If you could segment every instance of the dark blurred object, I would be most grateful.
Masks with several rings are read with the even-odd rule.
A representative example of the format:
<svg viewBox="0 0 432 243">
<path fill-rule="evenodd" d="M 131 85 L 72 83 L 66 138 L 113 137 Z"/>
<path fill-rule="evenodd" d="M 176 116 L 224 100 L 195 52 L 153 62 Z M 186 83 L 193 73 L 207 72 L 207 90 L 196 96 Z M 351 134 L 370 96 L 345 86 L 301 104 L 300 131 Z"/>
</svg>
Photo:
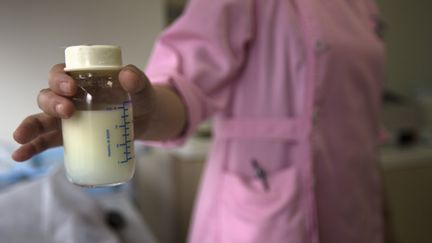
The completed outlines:
<svg viewBox="0 0 432 243">
<path fill-rule="evenodd" d="M 397 145 L 401 147 L 409 147 L 415 145 L 419 140 L 418 132 L 416 130 L 404 129 L 402 130 L 400 130 L 397 135 Z"/>
<path fill-rule="evenodd" d="M 381 120 L 384 127 L 388 132 L 392 138 L 392 143 L 398 146 L 403 146 L 403 147 L 415 145 L 420 142 L 421 133 L 424 129 L 426 125 L 426 117 L 425 108 L 419 102 L 412 98 L 400 95 L 387 89 L 383 94 L 383 103 L 382 116 Z"/>
<path fill-rule="evenodd" d="M 182 6 L 175 5 L 173 6 L 169 6 L 167 10 L 167 13 L 168 23 L 171 23 L 181 15 L 183 8 Z"/>
<path fill-rule="evenodd" d="M 105 213 L 105 220 L 108 226 L 114 230 L 118 231 L 123 229 L 126 225 L 126 221 L 122 214 L 118 211 L 114 210 L 110 210 Z"/>
<path fill-rule="evenodd" d="M 171 23 L 179 17 L 182 13 L 185 6 L 187 2 L 187 0 L 167 0 L 166 3 L 166 8 L 167 24 L 169 24 Z"/>
<path fill-rule="evenodd" d="M 383 18 L 379 15 L 376 15 L 372 17 L 375 22 L 375 32 L 380 39 L 384 39 L 385 35 L 387 31 L 387 27 L 388 27 L 386 23 Z"/>
<path fill-rule="evenodd" d="M 403 96 L 396 93 L 388 90 L 384 90 L 383 95 L 383 100 L 384 104 L 388 103 L 389 104 L 402 104 L 407 101 L 405 100 L 408 98 L 403 97 Z"/>
</svg>

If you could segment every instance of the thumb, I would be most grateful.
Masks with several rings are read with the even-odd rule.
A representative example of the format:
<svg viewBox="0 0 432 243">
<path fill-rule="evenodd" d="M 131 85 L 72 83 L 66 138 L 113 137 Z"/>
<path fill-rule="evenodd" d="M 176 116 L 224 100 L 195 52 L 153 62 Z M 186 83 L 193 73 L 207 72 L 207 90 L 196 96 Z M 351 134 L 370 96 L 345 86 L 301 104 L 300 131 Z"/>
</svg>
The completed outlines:
<svg viewBox="0 0 432 243">
<path fill-rule="evenodd" d="M 125 90 L 132 95 L 136 93 L 142 92 L 146 87 L 146 86 L 150 85 L 148 79 L 143 72 L 136 67 L 136 66 L 130 64 L 124 67 L 123 67 L 119 74 L 119 79 L 122 86 L 124 90 Z"/>
<path fill-rule="evenodd" d="M 134 117 L 138 117 L 142 116 L 147 115 L 152 112 L 155 104 L 155 96 L 152 85 L 146 75 L 139 69 L 133 65 L 127 65 L 120 71 L 119 75 L 119 79 L 120 83 L 124 90 L 130 94 L 133 106 L 134 112 Z"/>
</svg>

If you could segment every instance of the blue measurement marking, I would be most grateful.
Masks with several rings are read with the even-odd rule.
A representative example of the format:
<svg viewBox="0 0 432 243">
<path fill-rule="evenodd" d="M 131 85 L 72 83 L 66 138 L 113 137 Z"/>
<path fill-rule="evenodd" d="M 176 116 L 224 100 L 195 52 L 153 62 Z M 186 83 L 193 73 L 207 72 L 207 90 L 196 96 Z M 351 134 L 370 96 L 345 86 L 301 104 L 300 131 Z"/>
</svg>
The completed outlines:
<svg viewBox="0 0 432 243">
<path fill-rule="evenodd" d="M 106 129 L 106 137 L 107 149 L 108 157 L 111 157 L 111 149 L 110 134 L 110 130 L 108 129 Z"/>
<path fill-rule="evenodd" d="M 129 156 L 131 157 L 126 156 L 126 157 L 123 161 L 119 161 L 119 163 L 125 163 L 133 159 L 134 158 L 136 157 L 132 156 Z"/>
<path fill-rule="evenodd" d="M 121 121 L 123 122 L 115 127 L 123 129 L 122 137 L 124 138 L 123 143 L 117 144 L 117 148 L 124 147 L 124 149 L 123 153 L 125 156 L 123 160 L 118 161 L 118 163 L 123 164 L 121 163 L 126 163 L 131 160 L 132 160 L 133 156 L 130 156 L 132 151 L 130 151 L 132 146 L 128 145 L 132 142 L 131 141 L 128 137 L 132 134 L 127 131 L 130 130 L 129 124 L 131 124 L 131 122 L 126 119 L 130 116 L 126 113 L 129 109 L 129 107 L 130 101 L 124 101 L 122 105 L 117 107 L 117 109 L 121 109 L 122 110 Z"/>
</svg>

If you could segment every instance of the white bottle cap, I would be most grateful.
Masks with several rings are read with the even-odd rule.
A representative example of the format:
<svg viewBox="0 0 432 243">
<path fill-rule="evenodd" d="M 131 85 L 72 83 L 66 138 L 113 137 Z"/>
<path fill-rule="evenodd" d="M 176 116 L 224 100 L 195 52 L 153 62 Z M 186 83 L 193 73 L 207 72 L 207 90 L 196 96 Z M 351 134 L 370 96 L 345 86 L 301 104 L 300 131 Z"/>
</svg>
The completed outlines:
<svg viewBox="0 0 432 243">
<path fill-rule="evenodd" d="M 117 70 L 122 68 L 122 64 L 121 49 L 119 46 L 107 45 L 80 45 L 78 46 L 70 46 L 65 49 L 65 71 L 95 70 Z"/>
</svg>

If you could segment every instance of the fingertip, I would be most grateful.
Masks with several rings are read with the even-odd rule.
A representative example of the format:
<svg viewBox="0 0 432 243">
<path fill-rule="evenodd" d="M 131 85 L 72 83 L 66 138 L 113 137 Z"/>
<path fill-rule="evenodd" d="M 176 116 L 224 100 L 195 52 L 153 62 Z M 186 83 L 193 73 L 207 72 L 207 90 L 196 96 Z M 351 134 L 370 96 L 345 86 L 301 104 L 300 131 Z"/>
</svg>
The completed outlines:
<svg viewBox="0 0 432 243">
<path fill-rule="evenodd" d="M 53 66 L 48 75 L 48 79 L 49 87 L 50 89 L 58 94 L 65 96 L 71 96 L 75 94 L 77 90 L 77 86 L 75 80 L 63 70 L 65 65 L 63 63 L 61 64 L 57 64 Z"/>
<path fill-rule="evenodd" d="M 21 162 L 19 154 L 17 154 L 17 151 L 14 151 L 11 156 L 12 159 L 17 162 Z"/>
<path fill-rule="evenodd" d="M 53 91 L 57 94 L 64 96 L 72 96 L 76 94 L 78 88 L 76 83 L 74 79 L 68 75 L 66 74 L 55 74 L 56 76 L 51 77 L 49 81 L 49 87 L 51 91 Z"/>
<path fill-rule="evenodd" d="M 58 63 L 54 65 L 53 65 L 50 70 L 50 73 L 57 72 L 64 72 L 65 64 L 66 63 Z"/>
<path fill-rule="evenodd" d="M 64 118 L 68 118 L 72 117 L 73 113 L 74 115 L 75 109 L 75 108 L 73 104 L 69 102 L 63 105 L 64 107 L 63 106 L 63 111 L 65 115 Z"/>
<path fill-rule="evenodd" d="M 23 122 L 23 123 L 19 125 L 13 133 L 12 135 L 14 140 L 18 143 L 20 144 L 24 144 L 30 141 L 31 139 L 35 130 L 31 127 L 25 122 Z"/>
<path fill-rule="evenodd" d="M 122 86 L 127 92 L 131 93 L 135 93 L 143 89 L 145 85 L 145 81 L 143 80 L 143 76 L 137 68 L 131 65 L 127 65 L 129 66 L 125 66 L 120 72 L 119 75 L 119 79 Z"/>
<path fill-rule="evenodd" d="M 64 104 L 63 104 L 60 103 L 55 105 L 55 111 L 61 119 L 62 118 L 68 118 L 69 116 L 68 112 L 67 114 L 67 109 L 66 109 Z"/>
<path fill-rule="evenodd" d="M 12 135 L 13 139 L 18 143 L 22 144 L 23 142 L 22 143 L 22 138 L 21 134 L 18 129 L 14 131 Z"/>
<path fill-rule="evenodd" d="M 77 90 L 77 87 L 74 80 L 70 77 L 67 75 L 61 75 L 65 77 L 63 77 L 59 80 L 58 89 L 61 93 L 63 95 L 67 96 L 71 96 L 75 94 Z M 51 88 L 54 90 L 55 90 L 52 86 Z"/>
<path fill-rule="evenodd" d="M 69 102 L 64 102 L 56 104 L 54 108 L 55 112 L 59 118 L 65 119 L 69 118 L 73 115 L 74 111 L 74 106 Z"/>
<path fill-rule="evenodd" d="M 18 162 L 22 162 L 27 160 L 31 157 L 27 154 L 27 156 L 24 151 L 21 150 L 23 150 L 22 147 L 18 149 L 12 153 L 11 157 L 14 161 Z"/>
<path fill-rule="evenodd" d="M 124 70 L 128 70 L 132 72 L 133 72 L 139 76 L 140 74 L 141 76 L 142 71 L 137 67 L 135 65 L 129 64 L 125 66 L 121 69 Z"/>
</svg>

